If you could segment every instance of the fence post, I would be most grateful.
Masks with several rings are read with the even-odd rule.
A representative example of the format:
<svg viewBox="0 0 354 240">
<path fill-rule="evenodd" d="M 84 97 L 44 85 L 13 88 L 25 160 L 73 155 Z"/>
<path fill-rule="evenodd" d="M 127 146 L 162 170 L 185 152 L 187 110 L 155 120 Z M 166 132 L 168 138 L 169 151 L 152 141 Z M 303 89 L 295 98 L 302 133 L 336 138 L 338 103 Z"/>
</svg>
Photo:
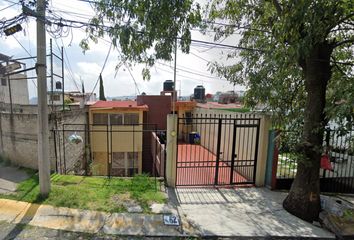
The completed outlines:
<svg viewBox="0 0 354 240">
<path fill-rule="evenodd" d="M 275 190 L 275 188 L 277 161 L 275 161 L 275 154 L 277 154 L 276 148 L 277 148 L 275 140 L 278 135 L 278 131 L 273 129 L 269 130 L 268 145 L 267 157 L 266 172 L 266 178 L 265 182 L 266 186 L 270 187 L 272 191 L 274 188 Z M 275 170 L 274 168 L 275 165 Z"/>
<path fill-rule="evenodd" d="M 173 114 L 169 114 L 167 117 L 167 121 L 166 144 L 167 148 L 166 150 L 167 154 L 166 163 L 166 177 L 167 185 L 171 187 L 175 187 L 176 185 L 176 169 L 177 141 L 177 124 L 178 118 L 177 116 Z"/>
<path fill-rule="evenodd" d="M 261 119 L 260 127 L 259 144 L 258 153 L 256 174 L 255 185 L 258 186 L 263 186 L 265 185 L 266 165 L 267 160 L 268 140 L 268 132 L 271 126 L 271 121 L 270 116 L 266 115 L 262 115 L 264 116 Z"/>
</svg>

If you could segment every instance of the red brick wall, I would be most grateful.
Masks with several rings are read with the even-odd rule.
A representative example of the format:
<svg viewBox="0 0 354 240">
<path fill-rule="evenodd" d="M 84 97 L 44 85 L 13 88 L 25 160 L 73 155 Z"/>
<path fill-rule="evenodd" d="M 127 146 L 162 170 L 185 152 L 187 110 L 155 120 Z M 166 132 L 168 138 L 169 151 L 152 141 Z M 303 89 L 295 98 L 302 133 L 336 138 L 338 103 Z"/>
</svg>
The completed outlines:
<svg viewBox="0 0 354 240">
<path fill-rule="evenodd" d="M 138 96 L 137 97 L 137 104 L 140 105 L 146 104 L 149 108 L 148 112 L 146 114 L 146 119 L 144 119 L 144 123 L 155 124 L 157 124 L 157 129 L 160 130 L 166 130 L 167 126 L 167 116 L 171 111 L 171 96 L 149 95 L 140 95 Z"/>
</svg>

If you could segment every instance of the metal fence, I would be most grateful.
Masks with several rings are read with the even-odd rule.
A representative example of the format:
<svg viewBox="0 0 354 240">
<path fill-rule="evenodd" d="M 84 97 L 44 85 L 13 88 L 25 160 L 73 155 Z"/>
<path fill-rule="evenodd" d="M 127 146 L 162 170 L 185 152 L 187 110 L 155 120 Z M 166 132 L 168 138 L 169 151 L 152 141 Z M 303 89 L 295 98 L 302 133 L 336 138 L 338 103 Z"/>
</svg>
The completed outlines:
<svg viewBox="0 0 354 240">
<path fill-rule="evenodd" d="M 166 133 L 165 131 L 161 131 L 156 133 L 154 131 L 152 134 L 152 138 L 151 142 L 152 142 L 151 154 L 153 158 L 153 162 L 155 163 L 155 167 L 158 176 L 163 177 L 165 178 L 166 164 L 165 166 L 166 154 L 166 143 L 165 141 L 166 137 Z"/>
<path fill-rule="evenodd" d="M 200 115 L 178 118 L 178 138 L 177 151 L 176 186 L 195 186 L 218 185 L 254 184 L 255 180 L 258 151 L 260 124 L 260 119 L 255 117 L 239 118 L 220 116 Z"/>
<path fill-rule="evenodd" d="M 121 125 L 117 126 L 111 125 L 66 124 L 63 124 L 53 130 L 53 136 L 55 148 L 56 167 L 57 173 L 64 174 L 85 175 L 130 177 L 138 173 L 147 173 L 153 176 L 164 175 L 164 172 L 156 171 L 156 156 L 162 153 L 156 153 L 159 149 L 158 144 L 159 137 L 156 133 L 156 125 L 150 124 Z M 154 135 L 155 142 L 152 140 Z"/>
<path fill-rule="evenodd" d="M 331 192 L 354 193 L 354 130 L 334 129 L 328 129 L 325 131 L 323 143 L 323 154 L 321 159 L 320 180 L 321 191 L 326 192 Z M 276 141 L 273 158 L 274 164 L 276 168 L 276 181 L 275 188 L 280 189 L 289 189 L 296 174 L 297 168 L 297 162 L 300 157 L 293 147 L 301 139 L 300 132 L 290 131 L 277 131 Z"/>
</svg>

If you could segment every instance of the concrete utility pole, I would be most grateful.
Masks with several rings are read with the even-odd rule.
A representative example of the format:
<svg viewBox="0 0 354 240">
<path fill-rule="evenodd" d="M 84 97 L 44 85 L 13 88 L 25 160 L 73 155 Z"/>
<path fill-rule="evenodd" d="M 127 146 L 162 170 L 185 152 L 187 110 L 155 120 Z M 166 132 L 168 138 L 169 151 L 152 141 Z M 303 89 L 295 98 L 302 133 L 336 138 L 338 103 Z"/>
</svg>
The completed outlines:
<svg viewBox="0 0 354 240">
<path fill-rule="evenodd" d="M 38 127 L 38 164 L 39 174 L 40 192 L 43 197 L 49 196 L 50 188 L 50 172 L 49 149 L 49 138 L 48 115 L 47 92 L 46 65 L 46 42 L 45 19 L 45 0 L 38 0 L 37 3 L 37 64 L 36 68 L 37 72 L 37 80 L 38 102 L 38 113 L 37 117 Z"/>
</svg>

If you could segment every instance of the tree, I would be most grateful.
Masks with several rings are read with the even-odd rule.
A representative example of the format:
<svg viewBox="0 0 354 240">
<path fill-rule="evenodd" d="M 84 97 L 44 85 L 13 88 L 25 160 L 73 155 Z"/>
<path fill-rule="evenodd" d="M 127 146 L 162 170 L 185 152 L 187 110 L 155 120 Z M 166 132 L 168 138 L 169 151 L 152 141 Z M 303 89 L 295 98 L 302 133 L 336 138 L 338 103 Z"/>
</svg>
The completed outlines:
<svg viewBox="0 0 354 240">
<path fill-rule="evenodd" d="M 219 24 L 213 23 L 213 28 L 216 32 L 216 39 L 236 33 L 240 34 L 239 50 L 228 53 L 227 57 L 236 59 L 237 63 L 230 65 L 215 63 L 210 66 L 212 71 L 216 72 L 235 83 L 246 85 L 249 90 L 246 96 L 246 101 L 253 106 L 260 102 L 267 104 L 268 108 L 274 112 L 279 120 L 288 125 L 295 124 L 303 130 L 296 148 L 301 156 L 297 166 L 297 173 L 289 193 L 283 203 L 284 208 L 291 213 L 307 221 L 312 221 L 318 218 L 320 207 L 320 199 L 319 172 L 324 128 L 329 120 L 336 120 L 342 123 L 352 124 L 353 118 L 354 87 L 353 70 L 354 62 L 353 58 L 354 28 L 354 2 L 350 0 L 340 0 L 336 1 L 328 0 L 299 1 L 289 0 L 241 0 L 219 1 L 214 0 L 208 9 L 210 20 L 223 22 Z"/>
<path fill-rule="evenodd" d="M 99 93 L 99 100 L 103 101 L 107 101 L 106 100 L 104 92 L 104 89 L 102 75 L 100 74 L 99 78 L 100 78 Z"/>
<path fill-rule="evenodd" d="M 176 39 L 179 39 L 178 44 L 182 51 L 188 53 L 191 40 L 191 28 L 198 26 L 201 22 L 200 8 L 198 4 L 193 4 L 193 0 L 173 1 L 137 0 L 129 0 L 125 1 L 119 0 L 101 0 L 94 4 L 96 16 L 90 20 L 90 25 L 87 30 L 88 36 L 80 43 L 81 47 L 85 50 L 89 49 L 89 44 L 90 40 L 95 42 L 104 35 L 108 35 L 111 39 L 114 46 L 120 53 L 120 57 L 119 62 L 125 62 L 144 63 L 145 67 L 142 72 L 144 79 L 149 79 L 150 75 L 148 69 L 153 66 L 157 59 L 172 61 L 172 53 L 176 46 Z"/>
</svg>

